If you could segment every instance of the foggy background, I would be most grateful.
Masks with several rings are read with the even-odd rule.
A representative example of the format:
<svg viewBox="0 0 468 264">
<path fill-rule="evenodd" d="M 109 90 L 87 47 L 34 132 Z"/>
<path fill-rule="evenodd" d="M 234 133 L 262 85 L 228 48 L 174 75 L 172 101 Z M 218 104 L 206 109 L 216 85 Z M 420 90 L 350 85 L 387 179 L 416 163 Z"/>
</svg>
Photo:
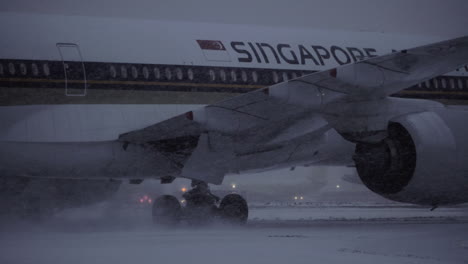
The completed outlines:
<svg viewBox="0 0 468 264">
<path fill-rule="evenodd" d="M 315 0 L 237 0 L 233 1 L 217 0 L 199 0 L 195 1 L 187 0 L 93 0 L 16 0 L 14 1 L 2 1 L 0 10 L 10 12 L 32 12 L 94 16 L 123 17 L 137 19 L 148 19 L 167 20 L 260 25 L 279 27 L 290 27 L 381 32 L 448 36 L 459 36 L 468 34 L 468 1 L 464 0 Z"/>
<path fill-rule="evenodd" d="M 146 181 L 139 185 L 124 184 L 113 200 L 88 207 L 67 210 L 42 226 L 32 226 L 22 223 L 0 226 L 0 263 L 188 263 L 312 263 L 316 260 L 329 263 L 467 263 L 468 247 L 467 211 L 450 208 L 442 208 L 432 212 L 424 208 L 411 208 L 395 204 L 378 209 L 381 203 L 393 203 L 378 196 L 359 183 L 352 183 L 357 177 L 343 178 L 344 174 L 353 174 L 353 169 L 341 167 L 312 167 L 279 170 L 258 174 L 227 175 L 222 186 L 213 187 L 214 193 L 221 196 L 233 190 L 244 195 L 251 204 L 257 205 L 250 217 L 254 222 L 253 227 L 242 229 L 232 228 L 163 230 L 152 228 L 150 217 L 151 204 L 142 197 L 155 197 L 163 193 L 171 193 L 181 197 L 183 187 L 190 188 L 190 180 L 178 179 L 172 184 L 161 186 L 158 181 Z M 0 12 L 27 12 L 70 15 L 118 17 L 122 18 L 260 25 L 274 27 L 380 32 L 395 34 L 435 35 L 450 38 L 468 34 L 468 0 L 275 0 L 82 0 L 0 0 Z M 306 225 L 287 224 L 273 228 L 260 223 L 273 223 L 278 220 L 326 220 Z M 306 203 L 359 204 L 338 209 L 321 207 L 311 210 Z M 292 211 L 287 208 L 276 208 L 270 212 L 267 203 L 297 203 L 306 204 L 304 208 L 299 206 Z M 358 207 L 367 203 L 379 204 L 369 209 Z M 294 197 L 304 197 L 297 202 Z"/>
<path fill-rule="evenodd" d="M 233 1 L 211 0 L 134 0 L 130 1 L 126 0 L 17 0 L 15 1 L 2 1 L 0 8 L 1 12 L 58 14 L 67 15 L 117 17 L 131 19 L 142 19 L 258 25 L 273 27 L 378 32 L 393 34 L 435 35 L 450 38 L 468 34 L 468 0 L 344 0 L 281 0 L 239 0 Z M 353 174 L 353 169 L 347 168 L 298 168 L 294 171 L 282 170 L 250 175 L 229 175 L 222 186 L 214 188 L 219 191 L 230 190 L 232 184 L 237 184 L 237 191 L 244 192 L 247 198 L 254 201 L 293 201 L 295 196 L 304 196 L 307 201 L 322 201 L 343 202 L 351 200 L 358 202 L 371 200 L 378 202 L 387 201 L 368 191 L 363 185 L 343 181 L 344 174 Z M 173 185 L 161 186 L 155 181 L 146 181 L 141 185 L 134 186 L 124 185 L 119 193 L 129 193 L 121 199 L 137 201 L 142 194 L 156 195 L 162 192 L 170 193 L 179 192 L 182 187 L 191 188 L 188 180 L 178 179 Z"/>
</svg>

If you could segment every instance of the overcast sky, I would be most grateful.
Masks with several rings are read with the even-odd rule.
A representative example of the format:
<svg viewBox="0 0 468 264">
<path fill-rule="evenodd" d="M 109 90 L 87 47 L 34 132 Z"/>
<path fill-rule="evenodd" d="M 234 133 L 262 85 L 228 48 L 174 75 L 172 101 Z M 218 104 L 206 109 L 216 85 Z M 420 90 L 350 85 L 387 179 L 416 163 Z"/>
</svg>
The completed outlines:
<svg viewBox="0 0 468 264">
<path fill-rule="evenodd" d="M 455 36 L 468 35 L 468 0 L 317 0 L 184 0 L 46 0 L 15 0 L 2 3 L 0 10 L 18 12 L 33 12 L 99 16 L 105 16 L 149 19 L 210 22 L 236 24 L 255 24 L 271 26 L 368 31 L 448 36 Z"/>
</svg>

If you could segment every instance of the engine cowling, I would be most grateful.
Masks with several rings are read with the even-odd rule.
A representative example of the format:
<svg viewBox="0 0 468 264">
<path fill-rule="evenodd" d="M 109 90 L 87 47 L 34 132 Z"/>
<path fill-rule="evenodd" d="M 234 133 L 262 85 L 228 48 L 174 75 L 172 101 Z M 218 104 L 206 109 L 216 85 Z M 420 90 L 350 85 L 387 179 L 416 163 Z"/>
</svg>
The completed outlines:
<svg viewBox="0 0 468 264">
<path fill-rule="evenodd" d="M 418 204 L 435 206 L 468 202 L 468 144 L 464 139 L 468 133 L 468 127 L 464 122 L 468 121 L 468 112 L 464 110 L 455 108 L 447 108 L 434 112 L 425 112 L 407 115 L 396 118 L 389 122 L 387 132 L 387 138 L 378 143 L 367 143 L 361 142 L 356 145 L 354 159 L 358 174 L 364 184 L 372 191 L 391 200 Z"/>
</svg>

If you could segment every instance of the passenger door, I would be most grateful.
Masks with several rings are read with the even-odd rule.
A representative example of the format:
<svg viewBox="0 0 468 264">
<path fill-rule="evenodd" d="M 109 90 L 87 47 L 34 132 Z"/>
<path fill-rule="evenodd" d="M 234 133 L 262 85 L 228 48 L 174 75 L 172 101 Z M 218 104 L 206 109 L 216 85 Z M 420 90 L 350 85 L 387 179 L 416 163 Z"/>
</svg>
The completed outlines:
<svg viewBox="0 0 468 264">
<path fill-rule="evenodd" d="M 85 67 L 83 62 L 81 53 L 78 45 L 73 43 L 57 43 L 57 47 L 59 51 L 63 64 L 64 72 L 64 76 L 65 96 L 86 96 L 87 90 L 87 84 Z"/>
</svg>

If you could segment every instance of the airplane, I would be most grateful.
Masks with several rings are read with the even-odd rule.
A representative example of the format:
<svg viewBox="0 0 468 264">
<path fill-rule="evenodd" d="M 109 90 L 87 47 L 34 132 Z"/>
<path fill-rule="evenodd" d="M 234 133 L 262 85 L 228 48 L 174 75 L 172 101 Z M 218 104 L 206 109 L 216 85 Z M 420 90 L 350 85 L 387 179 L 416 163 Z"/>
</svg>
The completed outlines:
<svg viewBox="0 0 468 264">
<path fill-rule="evenodd" d="M 468 144 L 466 140 L 468 113 L 468 36 L 446 38 L 435 36 L 391 35 L 382 33 L 330 31 L 203 23 L 189 23 L 146 20 L 41 14 L 1 13 L 0 18 L 0 176 L 2 208 L 30 216 L 47 215 L 64 208 L 86 205 L 104 200 L 114 194 L 123 180 L 137 184 L 146 179 L 157 179 L 166 184 L 179 177 L 193 180 L 194 184 L 221 184 L 225 175 L 303 166 L 355 166 L 362 182 L 372 191 L 391 200 L 434 207 L 468 202 Z M 247 202 L 240 195 L 229 195 L 222 199 L 219 210 L 233 219 L 245 222 L 248 214 Z M 153 204 L 153 217 L 174 220 L 181 210 L 179 202 L 173 196 L 161 196 Z"/>
</svg>

